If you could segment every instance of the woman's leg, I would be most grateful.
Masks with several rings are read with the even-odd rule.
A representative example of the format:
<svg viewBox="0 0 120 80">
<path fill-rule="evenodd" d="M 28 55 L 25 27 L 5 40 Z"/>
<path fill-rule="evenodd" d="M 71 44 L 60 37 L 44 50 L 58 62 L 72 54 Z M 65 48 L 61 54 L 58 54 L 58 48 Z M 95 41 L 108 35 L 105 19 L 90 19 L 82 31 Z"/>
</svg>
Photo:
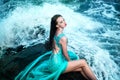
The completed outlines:
<svg viewBox="0 0 120 80">
<path fill-rule="evenodd" d="M 83 76 L 84 76 L 91 80 L 96 80 L 96 77 L 95 76 L 88 65 L 87 64 L 85 60 L 76 60 L 68 62 L 68 64 L 67 68 L 64 73 L 74 71 L 78 71 L 79 70 L 83 72 Z"/>
<path fill-rule="evenodd" d="M 78 71 L 88 80 L 88 78 L 84 73 L 82 69 L 83 68 L 80 68 L 73 71 Z"/>
</svg>

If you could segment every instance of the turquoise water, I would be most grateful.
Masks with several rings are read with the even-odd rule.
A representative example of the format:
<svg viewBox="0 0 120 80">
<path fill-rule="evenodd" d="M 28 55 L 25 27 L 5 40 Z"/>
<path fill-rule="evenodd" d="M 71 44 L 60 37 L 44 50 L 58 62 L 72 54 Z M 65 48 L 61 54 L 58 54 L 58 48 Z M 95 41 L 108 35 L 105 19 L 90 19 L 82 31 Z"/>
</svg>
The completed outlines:
<svg viewBox="0 0 120 80">
<path fill-rule="evenodd" d="M 120 12 L 119 8 L 120 6 L 120 2 L 117 0 L 88 0 L 90 1 L 84 0 L 51 0 L 21 0 L 23 1 L 15 0 L 1 0 L 0 3 L 0 13 L 1 11 L 0 18 L 0 56 L 4 55 L 4 50 L 9 47 L 14 47 L 14 48 L 20 45 L 24 45 L 25 48 L 40 43 L 44 43 L 47 39 L 49 35 L 49 31 L 50 21 L 51 17 L 55 14 L 62 14 L 65 19 L 67 23 L 67 26 L 64 31 L 69 40 L 68 43 L 68 48 L 73 51 L 74 51 L 78 54 L 80 58 L 85 58 L 98 78 L 100 80 L 119 80 L 120 78 L 120 47 Z"/>
</svg>

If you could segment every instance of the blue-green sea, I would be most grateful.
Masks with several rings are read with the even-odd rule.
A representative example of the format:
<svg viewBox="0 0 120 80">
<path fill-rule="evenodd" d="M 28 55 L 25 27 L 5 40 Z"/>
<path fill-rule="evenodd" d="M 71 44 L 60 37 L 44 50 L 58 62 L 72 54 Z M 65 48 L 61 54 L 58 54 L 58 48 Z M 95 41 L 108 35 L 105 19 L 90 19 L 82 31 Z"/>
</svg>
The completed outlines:
<svg viewBox="0 0 120 80">
<path fill-rule="evenodd" d="M 45 43 L 45 41 L 49 38 L 50 24 L 51 17 L 56 14 L 61 14 L 65 19 L 67 23 L 67 26 L 64 31 L 65 34 L 68 38 L 68 49 L 73 51 L 77 54 L 78 54 L 80 58 L 85 58 L 93 71 L 99 80 L 120 80 L 120 0 L 0 0 L 0 57 L 2 57 L 5 53 L 6 48 L 10 47 L 15 48 L 21 45 L 23 45 L 25 49 L 26 48 L 40 43 Z"/>
</svg>

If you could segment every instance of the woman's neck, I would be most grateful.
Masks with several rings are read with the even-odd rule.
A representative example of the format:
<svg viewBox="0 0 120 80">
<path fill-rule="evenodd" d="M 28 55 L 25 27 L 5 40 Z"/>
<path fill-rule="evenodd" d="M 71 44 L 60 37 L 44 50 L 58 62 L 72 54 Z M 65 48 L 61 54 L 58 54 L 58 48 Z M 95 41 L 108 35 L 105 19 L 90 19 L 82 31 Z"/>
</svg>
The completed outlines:
<svg viewBox="0 0 120 80">
<path fill-rule="evenodd" d="M 56 34 L 59 34 L 63 32 L 63 28 L 57 28 Z"/>
</svg>

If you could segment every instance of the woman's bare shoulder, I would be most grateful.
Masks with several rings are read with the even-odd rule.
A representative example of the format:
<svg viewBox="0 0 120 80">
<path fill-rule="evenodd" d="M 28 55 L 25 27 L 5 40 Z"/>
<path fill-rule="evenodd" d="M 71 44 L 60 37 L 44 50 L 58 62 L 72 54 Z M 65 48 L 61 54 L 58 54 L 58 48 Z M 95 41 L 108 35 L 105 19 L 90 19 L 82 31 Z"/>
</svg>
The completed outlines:
<svg viewBox="0 0 120 80">
<path fill-rule="evenodd" d="M 64 35 L 60 40 L 61 45 L 63 42 L 63 44 L 67 42 L 67 39 Z"/>
</svg>

